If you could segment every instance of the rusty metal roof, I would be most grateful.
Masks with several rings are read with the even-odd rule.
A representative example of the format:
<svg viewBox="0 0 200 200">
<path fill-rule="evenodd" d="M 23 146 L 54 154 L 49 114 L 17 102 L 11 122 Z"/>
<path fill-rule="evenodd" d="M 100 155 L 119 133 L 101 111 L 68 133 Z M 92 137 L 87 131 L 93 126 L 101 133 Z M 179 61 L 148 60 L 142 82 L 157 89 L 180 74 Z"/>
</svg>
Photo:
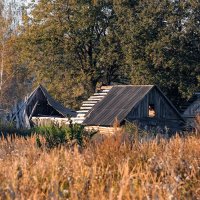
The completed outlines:
<svg viewBox="0 0 200 200">
<path fill-rule="evenodd" d="M 118 86 L 113 86 L 104 99 L 97 103 L 93 108 L 87 115 L 85 120 L 84 120 L 83 124 L 87 125 L 112 126 L 114 122 L 116 118 L 120 124 L 126 117 L 129 113 L 145 96 L 154 86 L 152 85 L 116 85 Z"/>
</svg>

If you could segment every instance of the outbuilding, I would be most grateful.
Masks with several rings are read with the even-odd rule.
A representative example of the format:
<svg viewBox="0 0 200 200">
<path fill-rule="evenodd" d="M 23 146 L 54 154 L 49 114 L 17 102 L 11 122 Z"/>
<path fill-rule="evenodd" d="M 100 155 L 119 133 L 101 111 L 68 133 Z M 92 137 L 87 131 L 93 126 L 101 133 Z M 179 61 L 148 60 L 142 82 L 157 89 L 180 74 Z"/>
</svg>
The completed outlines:
<svg viewBox="0 0 200 200">
<path fill-rule="evenodd" d="M 92 107 L 92 108 L 87 114 L 83 123 L 85 125 L 89 128 L 92 128 L 101 130 L 112 129 L 113 125 L 117 120 L 120 126 L 125 124 L 127 122 L 136 123 L 142 128 L 148 130 L 154 128 L 166 129 L 170 129 L 174 131 L 180 130 L 184 123 L 184 120 L 178 111 L 172 103 L 158 87 L 154 85 L 116 85 L 112 87 L 104 98 Z"/>
<path fill-rule="evenodd" d="M 28 128 L 32 125 L 36 124 L 37 125 L 47 125 L 50 121 L 54 120 L 53 121 L 57 120 L 59 123 L 60 119 L 61 119 L 65 121 L 68 120 L 68 117 L 74 117 L 76 116 L 76 112 L 71 109 L 67 108 L 66 108 L 52 97 L 45 88 L 41 85 L 39 85 L 29 96 L 26 100 L 26 101 L 19 104 L 12 110 L 10 118 L 11 121 L 16 121 L 17 128 Z"/>
<path fill-rule="evenodd" d="M 196 122 L 195 118 L 199 115 L 200 115 L 200 92 L 197 92 L 192 95 L 192 96 L 182 107 L 183 113 L 182 111 L 182 116 L 185 120 L 188 127 L 190 126 L 191 127 L 195 128 L 196 126 Z"/>
</svg>

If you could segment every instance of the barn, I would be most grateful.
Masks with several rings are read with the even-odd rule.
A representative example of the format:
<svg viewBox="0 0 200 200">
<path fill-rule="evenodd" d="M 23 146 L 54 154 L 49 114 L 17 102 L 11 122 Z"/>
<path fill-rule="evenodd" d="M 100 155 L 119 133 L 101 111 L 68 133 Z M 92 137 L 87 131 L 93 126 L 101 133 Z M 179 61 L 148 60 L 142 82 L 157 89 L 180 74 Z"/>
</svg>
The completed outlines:
<svg viewBox="0 0 200 200">
<path fill-rule="evenodd" d="M 190 99 L 182 106 L 182 117 L 185 119 L 187 126 L 191 126 L 191 127 L 195 128 L 195 119 L 197 115 L 200 115 L 200 92 L 195 92 L 197 93 L 194 93 Z"/>
<path fill-rule="evenodd" d="M 61 119 L 65 120 L 66 121 L 68 116 L 72 117 L 76 117 L 76 112 L 70 109 L 66 108 L 54 99 L 42 85 L 39 85 L 30 95 L 26 100 L 25 102 L 18 104 L 16 108 L 12 111 L 11 116 L 10 118 L 14 121 L 16 121 L 17 125 L 18 128 L 29 127 L 29 126 L 34 124 L 41 125 L 47 125 L 50 120 Z"/>
<path fill-rule="evenodd" d="M 153 85 L 117 85 L 111 87 L 111 88 L 104 98 L 92 107 L 85 117 L 83 124 L 90 128 L 98 129 L 103 130 L 113 127 L 114 122 L 117 120 L 120 125 L 122 125 L 126 122 L 131 122 L 137 123 L 140 127 L 148 130 L 154 128 L 168 128 L 175 131 L 180 130 L 184 122 L 184 120 L 180 114 L 171 102 L 157 86 Z"/>
<path fill-rule="evenodd" d="M 54 99 L 52 97 L 42 85 L 39 85 L 31 94 L 27 100 L 26 103 L 26 111 L 29 118 L 30 118 L 33 116 L 39 116 L 37 117 L 43 116 L 62 117 L 72 116 L 76 116 L 76 112 L 63 106 L 58 102 Z"/>
</svg>

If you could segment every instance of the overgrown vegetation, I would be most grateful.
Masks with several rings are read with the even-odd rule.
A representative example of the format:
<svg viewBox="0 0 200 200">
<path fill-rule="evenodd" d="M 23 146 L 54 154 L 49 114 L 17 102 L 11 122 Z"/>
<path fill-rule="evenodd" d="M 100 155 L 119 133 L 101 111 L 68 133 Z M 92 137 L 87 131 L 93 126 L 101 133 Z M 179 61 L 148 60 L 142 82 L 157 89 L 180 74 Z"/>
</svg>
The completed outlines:
<svg viewBox="0 0 200 200">
<path fill-rule="evenodd" d="M 148 136 L 149 133 L 142 131 L 134 124 L 127 124 L 124 130 L 116 129 L 115 135 L 109 136 L 96 134 L 93 138 L 94 132 L 86 132 L 83 126 L 75 124 L 61 127 L 54 125 L 46 127 L 40 127 L 30 130 L 35 134 L 29 137 L 9 136 L 0 138 L 0 199 L 7 199 L 90 199 L 120 199 L 200 199 L 200 161 L 199 157 L 200 151 L 200 146 L 199 117 L 196 117 L 196 133 L 189 133 L 184 137 L 176 135 L 171 138 L 165 139 L 159 136 L 158 131 L 156 138 L 153 134 Z"/>
<path fill-rule="evenodd" d="M 14 123 L 10 122 L 6 121 L 8 122 L 6 122 L 0 119 L 0 137 L 2 136 L 6 137 L 8 135 L 13 135 L 15 134 L 19 136 L 30 136 L 32 131 L 31 130 L 23 129 L 17 129 Z"/>
<path fill-rule="evenodd" d="M 48 148 L 52 148 L 57 147 L 61 145 L 78 145 L 82 147 L 89 141 L 96 132 L 94 131 L 87 131 L 85 130 L 83 125 L 75 124 L 70 124 L 64 126 L 64 125 L 60 127 L 56 125 L 45 126 L 41 127 L 36 127 L 31 130 L 32 133 L 36 133 L 37 135 L 36 141 L 38 146 L 41 147 L 42 145 L 41 141 L 40 140 L 40 136 L 42 136 L 45 141 L 45 143 L 44 145 Z"/>
<path fill-rule="evenodd" d="M 90 144 L 80 153 L 76 146 L 72 149 L 68 148 L 64 146 L 46 151 L 44 148 L 38 148 L 36 145 L 36 136 L 25 139 L 16 137 L 14 141 L 9 138 L 0 140 L 0 199 L 6 199 L 86 199 L 111 199 L 178 199 L 200 199 L 200 193 L 199 187 L 200 183 L 200 161 L 199 157 L 200 151 L 200 140 L 199 136 L 190 136 L 183 138 L 176 136 L 169 140 L 157 139 L 141 143 L 133 142 L 132 146 L 129 142 L 124 143 L 122 133 L 118 133 L 115 137 L 109 137 L 100 142 L 96 141 L 96 145 Z M 41 139 L 41 143 L 46 142 Z"/>
<path fill-rule="evenodd" d="M 75 124 L 70 123 L 69 125 L 64 125 L 60 126 L 56 124 L 51 124 L 48 126 L 44 126 L 34 127 L 28 130 L 29 129 L 17 129 L 13 123 L 0 121 L 0 137 L 2 137 L 6 138 L 10 136 L 13 137 L 27 137 L 32 135 L 36 135 L 36 143 L 38 147 L 43 147 L 51 149 L 62 145 L 66 146 L 70 146 L 79 145 L 80 147 L 84 147 L 91 139 L 91 138 L 98 132 L 94 130 L 88 131 L 85 130 L 83 125 Z M 42 136 L 42 141 L 45 141 L 43 145 L 40 140 Z"/>
</svg>

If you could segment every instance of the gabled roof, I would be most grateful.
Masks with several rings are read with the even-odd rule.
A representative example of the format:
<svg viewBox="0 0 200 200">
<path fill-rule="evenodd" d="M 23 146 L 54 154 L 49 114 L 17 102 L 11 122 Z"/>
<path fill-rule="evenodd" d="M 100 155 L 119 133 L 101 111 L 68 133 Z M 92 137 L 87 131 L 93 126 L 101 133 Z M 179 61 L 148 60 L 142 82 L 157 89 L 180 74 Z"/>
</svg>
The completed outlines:
<svg viewBox="0 0 200 200">
<path fill-rule="evenodd" d="M 95 105 L 91 111 L 87 114 L 86 118 L 83 123 L 83 124 L 88 125 L 112 126 L 116 118 L 120 124 L 126 117 L 134 107 L 136 107 L 149 92 L 154 88 L 156 88 L 169 104 L 181 119 L 183 120 L 183 119 L 177 110 L 169 100 L 161 91 L 157 86 L 151 85 L 116 85 L 118 86 L 113 86 L 111 90 L 108 93 L 106 97 Z"/>
<path fill-rule="evenodd" d="M 91 111 L 89 112 L 84 121 L 83 124 L 90 125 L 108 125 L 108 126 L 113 124 L 116 118 L 120 122 L 122 122 L 134 106 L 143 99 L 146 94 L 153 88 L 153 85 L 140 86 L 124 85 L 119 85 L 117 86 L 113 86 L 112 88 L 104 99 L 95 105 Z"/>
<path fill-rule="evenodd" d="M 40 85 L 31 93 L 26 102 L 26 105 L 30 105 L 29 104 L 37 93 L 39 89 L 40 90 L 42 91 L 42 92 L 46 98 L 49 105 L 51 106 L 62 115 L 65 117 L 70 116 L 74 117 L 76 116 L 76 112 L 70 109 L 66 108 L 61 104 L 51 97 L 51 96 L 45 88 L 41 85 Z"/>
<path fill-rule="evenodd" d="M 182 113 L 188 112 L 187 111 L 191 105 L 195 102 L 200 99 L 200 91 L 195 93 L 194 93 L 190 99 L 184 104 L 182 105 L 181 109 Z"/>
</svg>

